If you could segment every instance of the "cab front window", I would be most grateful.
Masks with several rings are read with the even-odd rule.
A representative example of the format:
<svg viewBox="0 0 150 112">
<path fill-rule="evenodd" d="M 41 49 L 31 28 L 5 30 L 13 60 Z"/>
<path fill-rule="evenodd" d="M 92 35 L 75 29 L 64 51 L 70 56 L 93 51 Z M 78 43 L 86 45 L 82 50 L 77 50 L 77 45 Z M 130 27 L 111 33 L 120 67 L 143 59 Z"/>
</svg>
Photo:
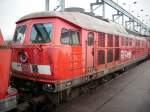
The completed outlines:
<svg viewBox="0 0 150 112">
<path fill-rule="evenodd" d="M 30 39 L 30 42 L 35 44 L 48 43 L 50 42 L 52 37 L 52 33 L 53 25 L 49 23 L 37 23 L 39 24 L 34 24 L 32 27 L 32 31 Z"/>
<path fill-rule="evenodd" d="M 16 29 L 13 41 L 17 42 L 18 43 L 23 43 L 25 38 L 26 26 L 24 25 L 20 26 L 19 25 Z"/>
</svg>

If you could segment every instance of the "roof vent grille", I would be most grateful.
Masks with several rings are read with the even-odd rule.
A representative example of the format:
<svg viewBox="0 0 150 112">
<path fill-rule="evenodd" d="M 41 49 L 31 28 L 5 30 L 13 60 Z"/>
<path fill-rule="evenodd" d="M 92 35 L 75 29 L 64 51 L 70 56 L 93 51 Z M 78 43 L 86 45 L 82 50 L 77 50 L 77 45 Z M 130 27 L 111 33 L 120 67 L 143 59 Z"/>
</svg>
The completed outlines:
<svg viewBox="0 0 150 112">
<path fill-rule="evenodd" d="M 85 9 L 77 7 L 68 7 L 70 8 L 65 8 L 64 11 L 67 12 L 77 12 L 84 13 L 85 11 Z"/>
</svg>

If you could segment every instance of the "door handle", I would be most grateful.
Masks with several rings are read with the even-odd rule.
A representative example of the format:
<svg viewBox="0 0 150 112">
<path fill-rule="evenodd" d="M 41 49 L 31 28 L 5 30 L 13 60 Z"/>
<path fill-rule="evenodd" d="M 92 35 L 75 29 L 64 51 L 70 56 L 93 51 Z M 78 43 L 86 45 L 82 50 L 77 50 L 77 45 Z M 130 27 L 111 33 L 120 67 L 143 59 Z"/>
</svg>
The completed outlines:
<svg viewBox="0 0 150 112">
<path fill-rule="evenodd" d="M 92 48 L 92 54 L 94 57 L 94 48 Z"/>
</svg>

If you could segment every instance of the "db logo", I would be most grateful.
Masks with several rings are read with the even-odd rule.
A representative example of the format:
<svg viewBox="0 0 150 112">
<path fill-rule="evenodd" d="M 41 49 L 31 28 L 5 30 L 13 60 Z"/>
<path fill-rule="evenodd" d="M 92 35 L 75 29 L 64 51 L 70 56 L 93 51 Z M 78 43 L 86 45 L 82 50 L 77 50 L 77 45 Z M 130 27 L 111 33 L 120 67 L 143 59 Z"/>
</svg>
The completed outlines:
<svg viewBox="0 0 150 112">
<path fill-rule="evenodd" d="M 27 52 L 20 52 L 19 57 L 19 58 L 22 63 L 26 63 L 28 60 L 28 56 Z"/>
</svg>

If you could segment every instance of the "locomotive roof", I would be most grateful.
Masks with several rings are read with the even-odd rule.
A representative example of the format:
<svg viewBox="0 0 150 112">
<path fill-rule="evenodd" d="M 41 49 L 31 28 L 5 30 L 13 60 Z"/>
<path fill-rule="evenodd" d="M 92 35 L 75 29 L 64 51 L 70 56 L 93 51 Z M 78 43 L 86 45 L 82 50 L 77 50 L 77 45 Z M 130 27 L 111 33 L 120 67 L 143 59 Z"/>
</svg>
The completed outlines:
<svg viewBox="0 0 150 112">
<path fill-rule="evenodd" d="M 82 13 L 76 12 L 61 12 L 51 11 L 53 12 L 48 11 L 46 12 L 40 12 L 32 13 L 21 18 L 18 22 L 24 21 L 25 20 L 38 18 L 53 17 L 58 17 L 64 19 L 68 21 L 85 29 L 101 32 L 112 34 L 123 36 L 130 37 L 132 36 L 127 32 L 125 28 L 118 24 L 111 21 L 107 22 L 96 18 Z M 144 39 L 140 38 L 138 39 L 142 39 L 142 40 Z M 132 37 L 133 39 L 133 36 Z"/>
</svg>

